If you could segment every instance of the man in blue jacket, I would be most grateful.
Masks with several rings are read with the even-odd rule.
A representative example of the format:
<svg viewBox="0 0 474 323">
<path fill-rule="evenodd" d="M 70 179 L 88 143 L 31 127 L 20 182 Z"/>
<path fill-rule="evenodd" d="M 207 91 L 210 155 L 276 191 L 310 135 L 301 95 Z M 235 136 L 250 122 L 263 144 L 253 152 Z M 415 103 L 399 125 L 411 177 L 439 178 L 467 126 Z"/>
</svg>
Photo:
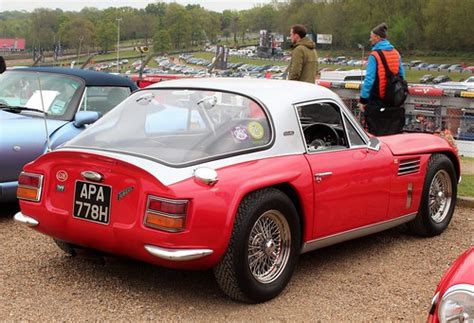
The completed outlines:
<svg viewBox="0 0 474 323">
<path fill-rule="evenodd" d="M 405 123 L 405 109 L 402 107 L 388 107 L 383 103 L 387 82 L 386 72 L 379 51 L 383 53 L 389 69 L 395 75 L 399 75 L 404 79 L 404 71 L 400 54 L 387 39 L 387 32 L 388 28 L 386 24 L 382 23 L 374 28 L 371 32 L 370 37 L 370 42 L 373 47 L 371 53 L 368 58 L 368 62 L 366 70 L 366 74 L 361 91 L 358 107 L 364 114 L 369 133 L 376 135 L 388 135 L 402 132 L 403 127 Z"/>
</svg>

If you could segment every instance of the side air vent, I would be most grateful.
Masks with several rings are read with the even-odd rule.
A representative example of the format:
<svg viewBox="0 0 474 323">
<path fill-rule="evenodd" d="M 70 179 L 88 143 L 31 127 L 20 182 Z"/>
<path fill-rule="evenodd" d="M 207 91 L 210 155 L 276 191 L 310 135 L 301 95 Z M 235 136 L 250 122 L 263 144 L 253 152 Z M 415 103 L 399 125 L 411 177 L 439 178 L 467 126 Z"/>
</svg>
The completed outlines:
<svg viewBox="0 0 474 323">
<path fill-rule="evenodd" d="M 398 176 L 401 176 L 418 172 L 420 169 L 420 160 L 418 157 L 417 159 L 413 159 L 401 160 L 400 163 L 398 172 Z"/>
</svg>

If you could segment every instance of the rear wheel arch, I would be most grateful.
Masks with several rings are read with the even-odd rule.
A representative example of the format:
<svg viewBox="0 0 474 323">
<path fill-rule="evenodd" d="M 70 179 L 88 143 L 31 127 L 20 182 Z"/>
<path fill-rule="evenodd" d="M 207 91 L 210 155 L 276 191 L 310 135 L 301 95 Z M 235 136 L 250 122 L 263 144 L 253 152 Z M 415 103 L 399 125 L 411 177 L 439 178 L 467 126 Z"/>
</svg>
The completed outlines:
<svg viewBox="0 0 474 323">
<path fill-rule="evenodd" d="M 305 230 L 304 229 L 307 223 L 305 220 L 302 202 L 300 196 L 294 187 L 290 184 L 286 182 L 276 185 L 272 186 L 281 191 L 290 198 L 297 211 L 300 223 L 300 231 L 304 237 Z M 301 239 L 301 243 L 303 243 L 303 239 Z"/>
<path fill-rule="evenodd" d="M 288 182 L 256 188 L 241 195 L 237 203 L 237 208 L 232 220 L 233 229 L 224 255 L 213 269 L 217 281 L 222 290 L 233 299 L 245 302 L 254 303 L 265 301 L 274 297 L 282 291 L 291 277 L 301 250 L 302 239 L 301 208 L 297 192 Z M 247 233 L 251 235 L 254 229 L 265 228 L 256 224 L 256 220 L 269 215 L 284 227 L 283 231 L 276 230 L 285 236 L 284 231 L 289 232 L 287 249 L 284 253 L 287 260 L 283 261 L 281 269 L 267 282 L 260 281 L 253 275 L 252 264 L 246 264 L 246 250 L 250 251 L 248 243 L 251 243 L 253 250 L 259 244 L 256 238 L 267 239 L 266 235 L 258 234 L 250 240 L 246 240 Z"/>
<path fill-rule="evenodd" d="M 253 193 L 269 188 L 273 188 L 278 190 L 284 193 L 292 202 L 297 211 L 298 216 L 300 223 L 300 228 L 302 235 L 305 231 L 304 230 L 307 220 L 306 222 L 305 220 L 303 208 L 303 204 L 300 196 L 295 188 L 290 183 L 286 182 L 281 183 L 257 188 L 249 191 L 242 195 L 237 202 L 235 210 L 233 210 L 233 214 L 231 226 L 233 226 L 235 219 L 236 213 L 240 204 L 244 201 L 246 197 Z M 303 244 L 303 238 L 302 241 Z"/>
</svg>

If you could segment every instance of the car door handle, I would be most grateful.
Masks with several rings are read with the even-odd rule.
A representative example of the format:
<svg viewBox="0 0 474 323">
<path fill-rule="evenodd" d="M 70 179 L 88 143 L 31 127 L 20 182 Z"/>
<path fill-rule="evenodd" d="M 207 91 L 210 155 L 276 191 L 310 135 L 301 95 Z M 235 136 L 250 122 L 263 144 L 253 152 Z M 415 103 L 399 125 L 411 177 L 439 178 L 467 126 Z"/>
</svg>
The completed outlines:
<svg viewBox="0 0 474 323">
<path fill-rule="evenodd" d="M 334 173 L 330 172 L 325 172 L 321 173 L 316 173 L 314 176 L 317 183 L 321 182 L 324 177 L 328 177 L 332 175 Z"/>
</svg>

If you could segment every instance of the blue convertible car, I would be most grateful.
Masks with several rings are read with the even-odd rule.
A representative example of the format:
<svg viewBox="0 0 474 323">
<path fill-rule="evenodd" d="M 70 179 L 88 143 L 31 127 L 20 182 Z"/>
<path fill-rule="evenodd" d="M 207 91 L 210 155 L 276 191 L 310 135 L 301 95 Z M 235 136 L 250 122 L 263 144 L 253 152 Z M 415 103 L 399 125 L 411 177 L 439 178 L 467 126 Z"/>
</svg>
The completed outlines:
<svg viewBox="0 0 474 323">
<path fill-rule="evenodd" d="M 48 145 L 53 149 L 78 134 L 89 124 L 95 121 L 119 103 L 138 87 L 133 82 L 120 76 L 86 70 L 38 67 L 8 70 L 0 75 L 0 202 L 14 201 L 16 197 L 17 178 L 24 165 L 47 151 Z"/>
</svg>

